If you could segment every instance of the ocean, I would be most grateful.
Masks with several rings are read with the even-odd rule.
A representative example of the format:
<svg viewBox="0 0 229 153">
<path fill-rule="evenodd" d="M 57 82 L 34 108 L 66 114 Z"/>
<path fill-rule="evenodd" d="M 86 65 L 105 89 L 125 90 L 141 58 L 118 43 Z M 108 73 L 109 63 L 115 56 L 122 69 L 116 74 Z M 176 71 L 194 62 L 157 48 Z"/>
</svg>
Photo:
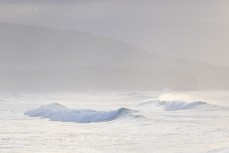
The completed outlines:
<svg viewBox="0 0 229 153">
<path fill-rule="evenodd" d="M 104 153 L 229 153 L 229 91 L 197 91 L 177 92 L 166 90 L 164 91 L 154 91 L 112 92 L 96 92 L 92 91 L 88 92 L 62 93 L 0 93 L 0 152 L 3 153 Z"/>
</svg>

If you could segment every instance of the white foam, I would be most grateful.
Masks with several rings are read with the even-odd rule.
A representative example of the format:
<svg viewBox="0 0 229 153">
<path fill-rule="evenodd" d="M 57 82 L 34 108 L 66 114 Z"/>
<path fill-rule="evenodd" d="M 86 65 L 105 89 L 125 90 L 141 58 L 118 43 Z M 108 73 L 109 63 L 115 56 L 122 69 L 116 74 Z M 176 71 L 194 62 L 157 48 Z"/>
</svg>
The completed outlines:
<svg viewBox="0 0 229 153">
<path fill-rule="evenodd" d="M 196 108 L 200 106 L 204 105 L 207 103 L 197 101 L 191 102 L 189 103 L 181 101 L 172 101 L 170 102 L 160 102 L 160 104 L 164 109 L 166 111 L 170 111 L 183 110 Z"/>
<path fill-rule="evenodd" d="M 221 106 L 229 106 L 229 91 L 188 91 L 186 92 L 172 92 L 160 95 L 158 98 L 161 101 L 181 101 L 188 102 L 199 101 L 206 102 L 210 104 Z"/>
<path fill-rule="evenodd" d="M 153 109 L 151 108 L 157 109 L 161 109 L 165 111 L 175 111 L 180 110 L 195 109 L 199 108 L 197 109 L 203 108 L 200 110 L 206 110 L 216 108 L 219 106 L 211 105 L 209 104 L 204 102 L 198 101 L 187 102 L 183 101 L 168 101 L 152 100 L 147 100 L 138 104 L 137 106 L 142 106 L 142 107 L 146 106 L 148 108 Z"/>
</svg>

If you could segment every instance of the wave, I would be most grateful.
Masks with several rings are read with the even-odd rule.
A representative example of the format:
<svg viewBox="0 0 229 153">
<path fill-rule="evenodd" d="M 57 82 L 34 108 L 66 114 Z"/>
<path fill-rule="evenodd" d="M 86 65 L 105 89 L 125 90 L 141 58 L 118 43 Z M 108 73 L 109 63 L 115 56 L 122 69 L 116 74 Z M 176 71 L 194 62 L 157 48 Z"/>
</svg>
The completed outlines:
<svg viewBox="0 0 229 153">
<path fill-rule="evenodd" d="M 148 108 L 152 106 L 152 107 L 162 109 L 165 111 L 175 111 L 182 110 L 193 109 L 198 110 L 196 109 L 207 110 L 211 109 L 210 110 L 219 108 L 223 108 L 221 107 L 216 105 L 205 103 L 207 102 L 197 101 L 188 102 L 184 101 L 168 101 L 152 100 L 149 100 L 142 102 L 137 105 L 138 106 L 146 106 Z"/>
<path fill-rule="evenodd" d="M 28 111 L 24 113 L 26 115 L 30 117 L 36 117 L 47 118 L 51 120 L 52 121 L 73 122 L 83 123 L 98 122 L 103 122 L 110 121 L 127 116 L 132 114 L 133 111 L 129 109 L 125 108 L 120 108 L 116 110 L 110 111 L 106 111 L 86 110 L 82 110 L 70 109 L 63 106 L 57 103 L 51 103 L 53 104 L 44 105 L 34 109 Z"/>
</svg>

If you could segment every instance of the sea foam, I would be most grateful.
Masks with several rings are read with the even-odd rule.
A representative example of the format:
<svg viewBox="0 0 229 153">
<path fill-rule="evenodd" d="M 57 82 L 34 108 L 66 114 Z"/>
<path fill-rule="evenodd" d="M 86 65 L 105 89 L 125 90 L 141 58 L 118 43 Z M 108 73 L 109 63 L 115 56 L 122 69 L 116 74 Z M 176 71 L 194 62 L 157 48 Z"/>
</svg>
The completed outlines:
<svg viewBox="0 0 229 153">
<path fill-rule="evenodd" d="M 183 110 L 187 110 L 191 109 L 192 110 L 210 110 L 222 108 L 222 107 L 215 105 L 209 104 L 205 102 L 199 101 L 193 101 L 189 102 L 183 101 L 169 101 L 151 100 L 146 100 L 146 101 L 139 103 L 138 106 L 150 108 L 161 109 L 165 111 L 174 111 Z"/>
</svg>

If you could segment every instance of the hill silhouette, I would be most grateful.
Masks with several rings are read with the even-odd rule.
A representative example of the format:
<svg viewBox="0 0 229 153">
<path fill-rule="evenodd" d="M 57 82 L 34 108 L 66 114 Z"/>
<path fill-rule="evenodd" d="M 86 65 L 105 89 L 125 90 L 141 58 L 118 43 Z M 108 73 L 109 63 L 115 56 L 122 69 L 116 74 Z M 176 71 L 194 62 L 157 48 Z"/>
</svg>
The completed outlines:
<svg viewBox="0 0 229 153">
<path fill-rule="evenodd" d="M 92 35 L 86 32 L 38 27 L 12 24 L 8 23 L 0 23 L 0 80 L 0 90 L 18 90 L 59 91 L 94 90 L 160 90 L 166 88 L 178 90 L 194 90 L 198 88 L 211 89 L 229 89 L 229 84 L 227 81 L 229 74 L 229 69 L 198 62 L 187 59 L 181 59 L 162 56 L 144 50 L 136 46 L 112 39 Z"/>
</svg>

